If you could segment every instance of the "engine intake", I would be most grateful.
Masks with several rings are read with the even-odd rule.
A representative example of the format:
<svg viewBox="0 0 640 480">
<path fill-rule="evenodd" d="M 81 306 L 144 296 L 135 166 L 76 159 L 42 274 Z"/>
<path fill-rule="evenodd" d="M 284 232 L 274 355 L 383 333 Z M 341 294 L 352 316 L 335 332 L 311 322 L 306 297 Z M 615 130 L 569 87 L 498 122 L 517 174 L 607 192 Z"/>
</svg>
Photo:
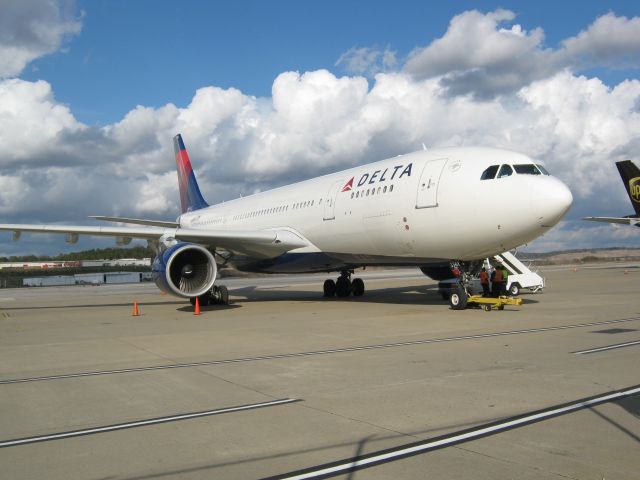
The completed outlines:
<svg viewBox="0 0 640 480">
<path fill-rule="evenodd" d="M 217 266 L 213 255 L 205 248 L 198 245 L 186 243 L 180 243 L 169 248 L 155 258 L 152 266 L 153 278 L 157 286 L 164 292 L 183 297 L 192 298 L 203 295 L 213 287 L 217 273 Z"/>
</svg>

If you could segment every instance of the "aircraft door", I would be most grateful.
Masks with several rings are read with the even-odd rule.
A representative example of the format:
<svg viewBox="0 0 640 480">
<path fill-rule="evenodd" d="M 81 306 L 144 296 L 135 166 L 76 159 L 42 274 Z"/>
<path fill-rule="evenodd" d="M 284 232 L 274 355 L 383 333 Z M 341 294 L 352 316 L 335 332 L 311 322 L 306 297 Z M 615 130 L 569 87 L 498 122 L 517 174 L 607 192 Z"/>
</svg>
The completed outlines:
<svg viewBox="0 0 640 480">
<path fill-rule="evenodd" d="M 449 159 L 444 158 L 440 159 L 432 160 L 426 163 L 419 181 L 417 195 L 416 208 L 430 208 L 438 206 L 437 195 L 440 178 L 445 165 L 448 160 Z"/>
<path fill-rule="evenodd" d="M 335 205 L 337 200 L 337 196 L 340 189 L 344 184 L 343 179 L 338 181 L 334 182 L 328 190 L 326 196 L 324 200 L 324 209 L 323 220 L 335 220 Z"/>
</svg>

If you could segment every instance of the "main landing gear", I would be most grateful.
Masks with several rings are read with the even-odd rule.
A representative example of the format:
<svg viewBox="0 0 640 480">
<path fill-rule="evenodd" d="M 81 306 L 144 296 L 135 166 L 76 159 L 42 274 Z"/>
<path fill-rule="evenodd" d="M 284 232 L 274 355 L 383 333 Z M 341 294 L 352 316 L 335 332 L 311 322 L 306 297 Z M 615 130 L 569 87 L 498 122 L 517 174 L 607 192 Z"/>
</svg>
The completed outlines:
<svg viewBox="0 0 640 480">
<path fill-rule="evenodd" d="M 324 282 L 323 291 L 325 297 L 331 297 L 335 296 L 340 297 L 348 297 L 351 293 L 355 296 L 361 296 L 364 294 L 365 288 L 363 280 L 359 278 L 350 279 L 354 271 L 347 270 L 343 270 L 337 280 L 328 279 Z"/>
<path fill-rule="evenodd" d="M 229 305 L 229 295 L 227 287 L 223 285 L 218 286 L 214 285 L 210 291 L 198 297 L 199 303 L 200 306 L 217 305 Z M 190 298 L 191 305 L 195 305 L 196 298 Z"/>
</svg>

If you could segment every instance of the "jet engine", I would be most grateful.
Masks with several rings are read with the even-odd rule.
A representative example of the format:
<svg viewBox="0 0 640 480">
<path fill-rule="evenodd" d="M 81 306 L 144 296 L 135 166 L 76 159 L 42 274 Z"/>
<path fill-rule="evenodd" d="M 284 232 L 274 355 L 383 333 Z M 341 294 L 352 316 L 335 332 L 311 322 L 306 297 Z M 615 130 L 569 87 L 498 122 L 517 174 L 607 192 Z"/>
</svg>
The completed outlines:
<svg viewBox="0 0 640 480">
<path fill-rule="evenodd" d="M 451 267 L 450 262 L 445 262 L 441 263 L 436 263 L 420 267 L 422 273 L 434 280 L 439 281 L 449 279 L 454 277 Z"/>
<path fill-rule="evenodd" d="M 200 296 L 211 290 L 214 284 L 217 273 L 217 266 L 212 253 L 202 246 L 188 243 L 179 243 L 161 252 L 154 260 L 152 267 L 153 279 L 159 289 L 167 293 L 181 297 L 192 298 Z"/>
</svg>

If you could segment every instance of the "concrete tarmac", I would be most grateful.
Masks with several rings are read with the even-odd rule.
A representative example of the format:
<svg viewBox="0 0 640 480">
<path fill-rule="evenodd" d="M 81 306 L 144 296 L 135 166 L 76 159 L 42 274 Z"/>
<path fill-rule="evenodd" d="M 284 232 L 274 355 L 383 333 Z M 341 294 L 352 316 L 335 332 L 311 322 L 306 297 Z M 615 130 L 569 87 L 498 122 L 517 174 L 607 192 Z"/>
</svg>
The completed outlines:
<svg viewBox="0 0 640 480">
<path fill-rule="evenodd" d="M 187 302 L 160 294 L 153 284 L 0 290 L 0 461 L 3 479 L 125 479 L 182 478 L 258 479 L 308 469 L 310 479 L 324 465 L 442 437 L 441 447 L 405 458 L 392 456 L 369 468 L 342 473 L 336 478 L 409 479 L 423 478 L 472 479 L 637 479 L 640 475 L 640 396 L 635 394 L 507 430 L 492 431 L 462 443 L 447 443 L 462 431 L 500 424 L 523 414 L 640 385 L 640 268 L 610 265 L 603 268 L 556 268 L 542 271 L 548 287 L 540 294 L 523 293 L 524 305 L 491 312 L 474 309 L 453 312 L 436 292 L 436 283 L 414 270 L 379 271 L 363 274 L 367 291 L 361 298 L 326 299 L 320 294 L 326 274 L 227 280 L 233 304 L 203 308 L 199 317 Z M 241 406 L 249 409 L 151 423 L 147 420 Z M 299 401 L 259 407 L 250 406 L 282 399 Z M 133 302 L 137 300 L 142 316 L 131 317 Z M 72 431 L 77 434 L 62 438 L 39 438 Z M 116 425 L 124 427 L 95 433 L 91 429 Z M 35 443 L 11 444 L 12 440 L 27 438 Z M 579 354 L 602 346 L 611 349 Z"/>
</svg>

